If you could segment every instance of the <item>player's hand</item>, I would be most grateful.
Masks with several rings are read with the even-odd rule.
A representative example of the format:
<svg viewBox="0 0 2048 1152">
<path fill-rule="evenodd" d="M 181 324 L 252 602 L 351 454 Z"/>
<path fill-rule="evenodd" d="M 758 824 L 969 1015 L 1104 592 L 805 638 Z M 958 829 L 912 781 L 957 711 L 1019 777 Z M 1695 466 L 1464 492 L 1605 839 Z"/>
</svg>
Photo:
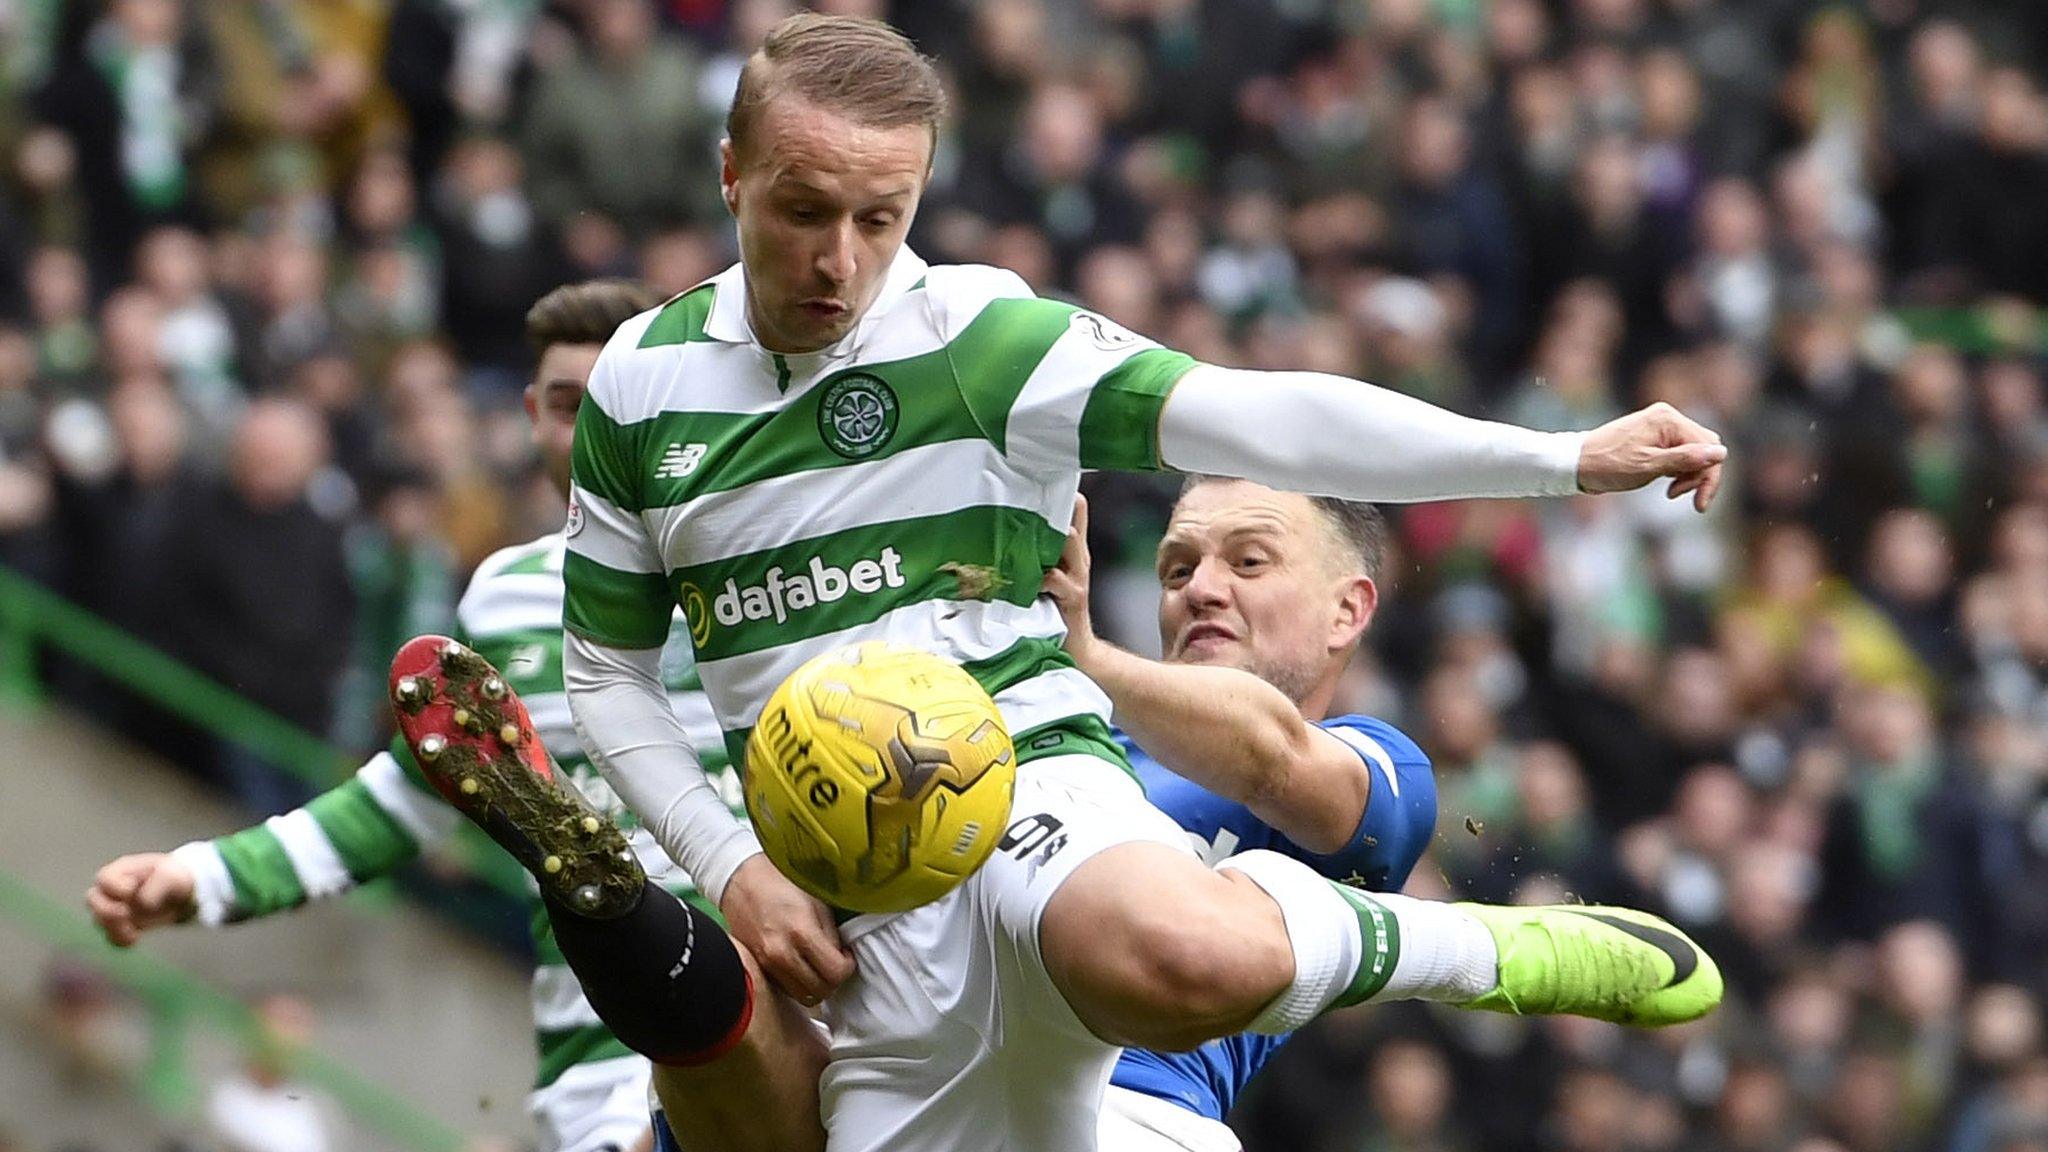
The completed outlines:
<svg viewBox="0 0 2048 1152">
<path fill-rule="evenodd" d="M 827 907 L 792 884 L 764 854 L 756 854 L 736 869 L 722 896 L 721 909 L 735 938 L 745 945 L 772 982 L 807 1007 L 821 1002 L 855 971 L 852 954 L 843 944 Z"/>
<path fill-rule="evenodd" d="M 1078 496 L 1069 535 L 1066 539 L 1058 565 L 1046 573 L 1040 593 L 1051 598 L 1059 609 L 1067 629 L 1066 647 L 1078 660 L 1085 647 L 1095 639 L 1089 608 L 1091 561 L 1087 545 L 1088 510 L 1086 498 Z"/>
<path fill-rule="evenodd" d="M 140 853 L 120 857 L 101 867 L 85 897 L 95 921 L 111 944 L 123 948 L 133 945 L 146 931 L 190 918 L 197 911 L 195 878 L 189 868 L 181 861 L 166 853 Z"/>
<path fill-rule="evenodd" d="M 1718 434 L 1693 421 L 1668 404 L 1660 402 L 1597 427 L 1585 435 L 1578 468 L 1578 485 L 1583 492 L 1600 493 L 1634 490 L 1662 477 L 1673 478 L 1668 494 L 1673 499 L 1691 493 L 1696 510 L 1707 511 L 1720 487 L 1727 450 Z"/>
</svg>

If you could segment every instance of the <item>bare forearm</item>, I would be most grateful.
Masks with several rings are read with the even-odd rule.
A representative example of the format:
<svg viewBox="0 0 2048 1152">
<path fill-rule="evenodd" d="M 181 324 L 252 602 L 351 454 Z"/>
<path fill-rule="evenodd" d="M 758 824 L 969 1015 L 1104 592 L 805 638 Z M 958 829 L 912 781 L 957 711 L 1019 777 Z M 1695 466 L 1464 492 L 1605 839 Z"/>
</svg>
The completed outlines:
<svg viewBox="0 0 2048 1152">
<path fill-rule="evenodd" d="M 1251 674 L 1233 668 L 1159 663 L 1127 652 L 1099 639 L 1085 642 L 1074 653 L 1078 665 L 1105 690 L 1114 704 L 1116 721 L 1139 746 L 1170 770 L 1218 794 L 1244 802 L 1256 810 L 1284 789 L 1292 765 L 1299 761 L 1311 728 L 1283 693 Z"/>
</svg>

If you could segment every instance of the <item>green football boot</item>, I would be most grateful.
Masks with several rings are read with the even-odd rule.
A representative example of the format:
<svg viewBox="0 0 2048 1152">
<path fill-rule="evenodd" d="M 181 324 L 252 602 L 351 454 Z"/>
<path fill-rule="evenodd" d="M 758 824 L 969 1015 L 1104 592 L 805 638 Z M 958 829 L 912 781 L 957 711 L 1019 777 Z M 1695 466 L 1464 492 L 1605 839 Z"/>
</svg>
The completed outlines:
<svg viewBox="0 0 2048 1152">
<path fill-rule="evenodd" d="M 1583 905 L 1513 906 L 1457 904 L 1487 926 L 1498 948 L 1498 987 L 1460 1006 L 1519 1015 L 1571 1014 L 1628 1025 L 1659 1027 L 1699 1019 L 1719 1005 L 1723 992 L 1723 979 L 1712 957 L 1670 923 L 1651 914 L 1624 908 Z"/>
</svg>

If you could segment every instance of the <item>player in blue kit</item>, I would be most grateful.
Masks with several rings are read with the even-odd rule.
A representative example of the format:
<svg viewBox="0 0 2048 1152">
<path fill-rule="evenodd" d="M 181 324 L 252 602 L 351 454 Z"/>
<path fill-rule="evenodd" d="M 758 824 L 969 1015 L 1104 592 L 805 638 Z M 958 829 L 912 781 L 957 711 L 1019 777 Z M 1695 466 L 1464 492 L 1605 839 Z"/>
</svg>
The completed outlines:
<svg viewBox="0 0 2048 1152">
<path fill-rule="evenodd" d="M 1377 608 L 1376 575 L 1384 548 L 1385 522 L 1371 506 L 1297 495 L 1242 481 L 1198 477 L 1188 481 L 1158 551 L 1164 664 L 1126 653 L 1095 637 L 1087 609 L 1088 563 L 1084 505 L 1061 563 L 1045 583 L 1069 624 L 1069 652 L 1114 701 L 1121 739 L 1153 803 L 1187 831 L 1206 861 L 1261 847 L 1296 858 L 1325 876 L 1378 891 L 1398 891 L 1430 841 L 1436 818 L 1436 785 L 1427 756 L 1392 724 L 1359 714 L 1325 718 L 1342 675 Z M 1102 1109 L 1101 1148 L 1233 1152 L 1239 1144 L 1221 1119 L 1284 1037 L 1248 1033 L 1213 1041 L 1185 1053 L 1127 1049 L 1117 1066 Z"/>
</svg>

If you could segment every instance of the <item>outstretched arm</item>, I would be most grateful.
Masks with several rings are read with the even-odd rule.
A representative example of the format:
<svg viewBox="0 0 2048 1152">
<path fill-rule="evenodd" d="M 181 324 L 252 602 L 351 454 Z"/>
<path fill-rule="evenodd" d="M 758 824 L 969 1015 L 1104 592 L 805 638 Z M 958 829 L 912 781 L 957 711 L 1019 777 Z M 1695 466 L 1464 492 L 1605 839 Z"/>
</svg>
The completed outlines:
<svg viewBox="0 0 2048 1152">
<path fill-rule="evenodd" d="M 1073 469 L 1171 470 L 1244 478 L 1282 489 L 1361 500 L 1394 501 L 1561 495 L 1626 490 L 1669 476 L 1674 496 L 1690 493 L 1702 511 L 1715 495 L 1725 452 L 1716 435 L 1661 403 L 1584 433 L 1546 433 L 1463 417 L 1410 397 L 1352 379 L 1313 372 L 1240 370 L 1200 364 L 1091 312 L 1036 297 L 1015 274 L 984 269 L 934 269 L 928 278 L 940 330 L 949 340 L 976 332 L 957 349 L 956 377 L 970 411 L 983 427 L 999 431 L 1004 452 L 1017 467 L 1046 476 L 1069 476 Z"/>
<path fill-rule="evenodd" d="M 1068 629 L 1066 648 L 1078 666 L 1110 696 L 1118 722 L 1140 747 L 1170 770 L 1219 795 L 1238 801 L 1297 845 L 1315 853 L 1337 852 L 1353 839 L 1369 801 L 1371 777 L 1357 750 L 1307 720 L 1284 693 L 1249 672 L 1227 667 L 1168 664 L 1135 655 L 1095 636 L 1088 607 L 1090 564 L 1086 546 L 1087 508 L 1080 500 L 1060 564 L 1046 576 L 1045 590 L 1060 608 Z"/>
<path fill-rule="evenodd" d="M 1666 404 L 1656 404 L 1585 433 L 1547 433 L 1460 416 L 1408 396 L 1361 382 L 1322 373 L 1250 371 L 1203 365 L 1189 370 L 1172 386 L 1159 417 L 1158 451 L 1162 464 L 1180 471 L 1238 477 L 1289 490 L 1361 500 L 1416 501 L 1481 497 L 1545 496 L 1630 490 L 1669 476 L 1674 497 L 1691 493 L 1703 512 L 1718 490 L 1725 451 L 1719 437 Z"/>
<path fill-rule="evenodd" d="M 152 852 L 124 855 L 101 867 L 87 896 L 88 907 L 108 941 L 125 948 L 153 929 L 192 918 L 210 926 L 258 918 L 352 890 L 355 886 L 387 874 L 428 845 L 445 841 L 458 818 L 398 758 L 411 756 L 401 745 L 366 762 L 353 777 L 295 810 L 223 837 L 188 843 L 168 853 Z"/>
</svg>

